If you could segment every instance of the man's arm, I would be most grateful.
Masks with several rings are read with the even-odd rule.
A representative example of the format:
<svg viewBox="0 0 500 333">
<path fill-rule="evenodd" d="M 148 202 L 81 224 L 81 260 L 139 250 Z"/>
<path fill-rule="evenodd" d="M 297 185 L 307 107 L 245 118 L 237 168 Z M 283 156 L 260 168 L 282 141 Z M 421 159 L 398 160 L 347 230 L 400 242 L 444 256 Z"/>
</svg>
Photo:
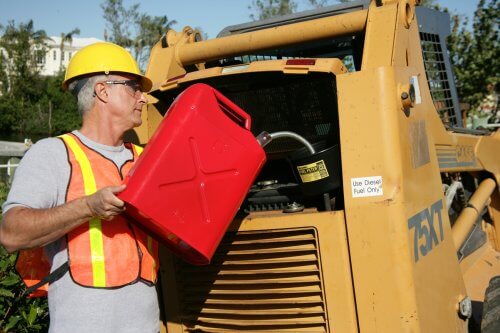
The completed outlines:
<svg viewBox="0 0 500 333">
<path fill-rule="evenodd" d="M 126 189 L 124 184 L 119 186 L 112 186 L 103 188 L 92 195 L 79 198 L 53 208 L 41 209 L 37 209 L 20 206 L 14 207 L 6 212 L 0 225 L 0 242 L 9 252 L 13 252 L 17 250 L 33 248 L 46 245 L 60 238 L 76 227 L 93 217 L 109 220 L 124 211 L 124 202 L 114 195 Z"/>
</svg>

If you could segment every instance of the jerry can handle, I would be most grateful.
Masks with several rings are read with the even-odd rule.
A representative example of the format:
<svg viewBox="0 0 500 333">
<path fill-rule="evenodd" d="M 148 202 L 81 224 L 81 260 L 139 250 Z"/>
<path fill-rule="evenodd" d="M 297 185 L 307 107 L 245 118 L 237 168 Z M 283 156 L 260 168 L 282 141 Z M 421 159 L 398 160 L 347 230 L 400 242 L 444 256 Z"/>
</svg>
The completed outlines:
<svg viewBox="0 0 500 333">
<path fill-rule="evenodd" d="M 230 100 L 215 89 L 213 89 L 216 98 L 221 109 L 229 118 L 240 126 L 248 130 L 252 129 L 251 128 L 251 117 L 244 111 Z"/>
</svg>

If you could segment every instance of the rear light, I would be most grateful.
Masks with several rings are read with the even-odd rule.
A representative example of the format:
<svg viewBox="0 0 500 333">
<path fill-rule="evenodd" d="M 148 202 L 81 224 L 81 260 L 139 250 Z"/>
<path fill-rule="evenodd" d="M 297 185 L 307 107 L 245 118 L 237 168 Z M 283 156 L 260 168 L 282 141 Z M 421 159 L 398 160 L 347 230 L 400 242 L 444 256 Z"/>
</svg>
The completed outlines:
<svg viewBox="0 0 500 333">
<path fill-rule="evenodd" d="M 305 65 L 310 66 L 315 65 L 316 60 L 314 59 L 290 59 L 286 61 L 286 65 Z"/>
</svg>

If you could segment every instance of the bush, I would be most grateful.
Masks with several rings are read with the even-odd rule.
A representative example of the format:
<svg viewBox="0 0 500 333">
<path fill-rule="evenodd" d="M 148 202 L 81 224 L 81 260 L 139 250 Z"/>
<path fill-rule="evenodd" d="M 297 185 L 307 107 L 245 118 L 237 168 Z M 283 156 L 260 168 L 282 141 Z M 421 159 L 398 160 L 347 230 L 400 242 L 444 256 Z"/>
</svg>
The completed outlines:
<svg viewBox="0 0 500 333">
<path fill-rule="evenodd" d="M 0 333 L 13 332 L 19 333 L 34 332 L 47 332 L 49 321 L 47 298 L 34 298 L 30 299 L 23 295 L 25 286 L 20 277 L 15 270 L 14 266 L 17 255 L 8 253 L 3 246 L 0 246 Z M 5 201 L 8 191 L 8 186 L 0 182 L 0 206 Z"/>
</svg>

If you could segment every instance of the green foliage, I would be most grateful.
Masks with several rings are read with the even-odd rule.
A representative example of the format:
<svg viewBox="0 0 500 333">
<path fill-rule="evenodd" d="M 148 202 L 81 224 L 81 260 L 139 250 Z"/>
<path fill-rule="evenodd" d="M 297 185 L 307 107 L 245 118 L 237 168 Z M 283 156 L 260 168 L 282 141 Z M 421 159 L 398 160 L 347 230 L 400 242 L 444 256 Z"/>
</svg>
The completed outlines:
<svg viewBox="0 0 500 333">
<path fill-rule="evenodd" d="M 458 94 L 464 102 L 470 103 L 473 107 L 477 105 L 487 93 L 486 86 L 489 83 L 498 84 L 499 64 L 500 53 L 498 27 L 500 15 L 500 6 L 498 0 L 480 0 L 473 19 L 473 31 L 467 30 L 467 20 L 457 15 L 452 16 L 452 33 L 448 41 L 448 46 L 453 67 Z"/>
<path fill-rule="evenodd" d="M 44 31 L 33 31 L 33 20 L 25 24 L 21 23 L 17 28 L 12 20 L 4 29 L 4 33 L 0 41 L 0 46 L 3 50 L 0 78 L 2 93 L 0 103 L 0 129 L 7 131 L 12 130 L 22 132 L 26 131 L 26 121 L 33 110 L 33 106 L 31 102 L 40 98 L 41 91 L 39 69 L 36 61 L 38 56 L 44 56 L 43 52 L 45 43 L 47 37 Z"/>
<path fill-rule="evenodd" d="M 145 14 L 139 12 L 139 4 L 133 4 L 128 8 L 124 7 L 122 0 L 105 0 L 101 7 L 103 10 L 103 16 L 106 22 L 107 28 L 111 30 L 111 35 L 107 39 L 132 51 L 133 54 L 140 67 L 144 70 L 146 64 L 152 47 L 177 21 L 169 21 L 167 16 L 152 16 Z"/>
<path fill-rule="evenodd" d="M 39 332 L 46 332 L 48 329 L 49 320 L 47 298 L 40 298 L 30 299 L 22 295 L 25 289 L 24 284 L 16 272 L 14 267 L 16 258 L 16 254 L 10 254 L 0 245 L 0 333 L 14 332 L 18 333 Z M 5 201 L 8 191 L 8 187 L 5 183 L 0 183 L 0 206 Z"/>
<path fill-rule="evenodd" d="M 41 110 L 44 110 L 41 115 L 41 119 L 46 135 L 51 136 L 57 135 L 71 131 L 81 126 L 81 117 L 78 112 L 75 98 L 70 94 L 62 90 L 61 83 L 64 77 L 64 73 L 60 72 L 58 75 L 46 78 L 45 95 L 40 99 L 39 103 Z"/>
<path fill-rule="evenodd" d="M 437 9 L 441 8 L 439 6 L 436 2 L 436 0 L 421 0 L 420 4 L 421 6 L 425 6 L 431 8 Z"/>
<path fill-rule="evenodd" d="M 250 18 L 255 21 L 294 13 L 296 12 L 299 5 L 299 3 L 304 3 L 306 7 L 314 8 L 318 8 L 322 7 L 336 3 L 346 3 L 354 0 L 337 0 L 333 1 L 329 0 L 303 0 L 298 2 L 294 0 L 253 0 L 251 4 L 248 8 L 255 13 L 250 13 Z"/>
<path fill-rule="evenodd" d="M 0 132 L 6 135 L 17 133 L 25 137 L 35 137 L 56 135 L 76 128 L 80 122 L 75 103 L 71 95 L 63 91 L 60 85 L 62 81 L 62 73 L 55 77 L 45 77 L 40 75 L 40 70 L 36 60 L 38 56 L 45 56 L 45 52 L 47 36 L 44 31 L 33 31 L 33 22 L 22 23 L 17 26 L 11 21 L 7 27 L 2 29 L 4 33 L 0 39 L 0 46 L 5 51 L 0 57 Z"/>
<path fill-rule="evenodd" d="M 61 37 L 60 45 L 59 49 L 60 49 L 61 54 L 63 54 L 65 45 L 65 43 L 67 43 L 71 44 L 73 40 L 73 36 L 75 35 L 79 35 L 80 33 L 80 29 L 78 28 L 76 28 L 71 31 L 67 33 L 61 33 L 60 37 Z M 63 57 L 60 57 L 60 67 L 58 68 L 62 69 L 63 67 Z"/>
<path fill-rule="evenodd" d="M 331 1 L 327 0 L 307 0 L 308 4 L 313 7 L 316 8 L 324 7 L 324 6 L 332 4 Z M 355 0 L 338 0 L 333 2 L 340 3 L 347 3 Z"/>
<path fill-rule="evenodd" d="M 253 20 L 260 20 L 279 16 L 294 13 L 297 8 L 297 3 L 292 0 L 253 0 L 252 4 L 249 8 L 257 12 L 257 15 L 251 14 L 250 17 Z"/>
</svg>

